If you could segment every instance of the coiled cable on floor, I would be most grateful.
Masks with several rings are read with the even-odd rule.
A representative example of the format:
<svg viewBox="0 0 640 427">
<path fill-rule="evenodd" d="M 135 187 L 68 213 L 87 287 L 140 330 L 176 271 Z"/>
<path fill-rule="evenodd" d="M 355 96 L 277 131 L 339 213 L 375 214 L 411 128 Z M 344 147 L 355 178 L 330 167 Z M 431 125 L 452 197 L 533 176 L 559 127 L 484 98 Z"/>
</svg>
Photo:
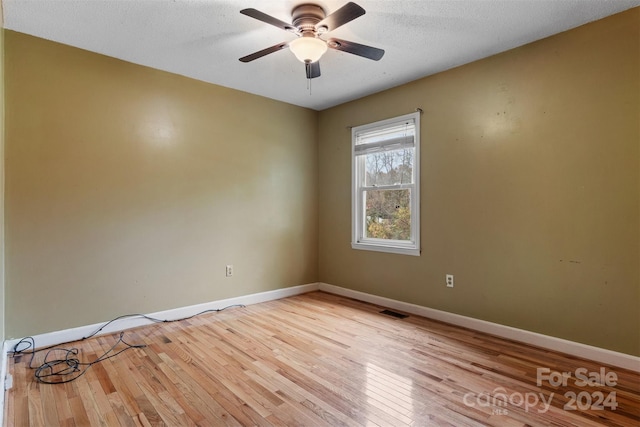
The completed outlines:
<svg viewBox="0 0 640 427">
<path fill-rule="evenodd" d="M 123 330 L 114 345 L 93 361 L 89 362 L 81 362 L 78 357 L 79 351 L 76 347 L 70 349 L 60 348 L 55 345 L 39 349 L 35 349 L 35 339 L 31 337 L 26 337 L 17 342 L 11 352 L 13 356 L 30 354 L 29 369 L 35 369 L 34 376 L 39 383 L 50 384 L 64 384 L 75 380 L 84 375 L 91 366 L 116 356 L 127 350 L 146 347 L 146 344 L 131 344 L 125 341 Z M 131 314 L 119 316 L 105 323 L 93 332 L 78 341 L 83 341 L 96 335 L 109 325 L 124 318 L 139 317 L 158 323 L 166 323 L 187 320 L 206 313 L 222 311 L 234 307 L 245 308 L 243 304 L 236 304 L 217 309 L 208 309 L 192 315 L 176 319 L 160 319 L 142 314 Z M 36 353 L 43 351 L 47 351 L 42 364 L 36 367 L 32 366 Z M 124 348 L 115 350 L 119 344 L 124 344 Z"/>
<path fill-rule="evenodd" d="M 35 369 L 35 377 L 38 382 L 48 384 L 61 384 L 73 381 L 85 374 L 90 367 L 105 360 L 112 358 L 129 349 L 147 347 L 144 344 L 134 345 L 127 343 L 123 337 L 125 332 L 121 332 L 119 337 L 115 344 L 101 356 L 91 362 L 85 363 L 81 362 L 77 357 L 79 352 L 77 348 L 67 349 L 52 348 L 46 353 L 44 362 Z M 49 356 L 57 352 L 62 352 L 65 357 L 58 359 L 53 359 L 49 360 Z M 116 352 L 113 351 L 120 343 L 124 343 L 125 347 Z M 32 367 L 30 362 L 30 369 Z"/>
</svg>

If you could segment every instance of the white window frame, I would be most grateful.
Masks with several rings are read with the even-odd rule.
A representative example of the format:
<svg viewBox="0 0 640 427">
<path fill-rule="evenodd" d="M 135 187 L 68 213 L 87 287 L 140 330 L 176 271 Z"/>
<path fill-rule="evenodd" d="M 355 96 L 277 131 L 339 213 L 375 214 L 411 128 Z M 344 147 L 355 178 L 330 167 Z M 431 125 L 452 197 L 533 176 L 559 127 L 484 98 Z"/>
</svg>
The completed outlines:
<svg viewBox="0 0 640 427">
<path fill-rule="evenodd" d="M 352 248 L 356 249 L 419 256 L 420 252 L 420 112 L 417 112 L 352 128 Z M 412 171 L 413 175 L 412 184 L 401 184 L 379 187 L 365 187 L 364 182 L 364 162 L 363 155 L 356 155 L 356 144 L 358 135 L 376 128 L 389 127 L 412 121 L 415 125 L 413 166 Z M 368 189 L 406 189 L 410 189 L 411 219 L 411 235 L 409 241 L 372 238 L 366 237 L 364 228 L 366 223 L 365 219 L 364 192 Z M 383 141 L 380 145 L 384 145 Z"/>
</svg>

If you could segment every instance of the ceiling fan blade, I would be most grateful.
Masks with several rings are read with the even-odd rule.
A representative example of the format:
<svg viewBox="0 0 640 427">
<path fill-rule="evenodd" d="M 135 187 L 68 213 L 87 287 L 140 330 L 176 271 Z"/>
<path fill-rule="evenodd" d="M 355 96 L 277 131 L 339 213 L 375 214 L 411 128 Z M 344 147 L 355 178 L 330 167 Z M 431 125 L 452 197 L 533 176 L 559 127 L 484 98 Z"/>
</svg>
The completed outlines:
<svg viewBox="0 0 640 427">
<path fill-rule="evenodd" d="M 246 56 L 239 59 L 242 62 L 249 62 L 262 57 L 271 53 L 287 48 L 289 44 L 288 42 L 284 42 L 256 52 Z"/>
<path fill-rule="evenodd" d="M 327 31 L 331 31 L 365 14 L 365 10 L 360 6 L 352 2 L 350 2 L 339 9 L 332 13 L 316 24 L 316 28 L 326 27 Z"/>
<path fill-rule="evenodd" d="M 285 22 L 252 8 L 248 8 L 240 11 L 240 13 L 271 25 L 273 25 L 281 29 L 294 32 L 297 30 L 290 24 Z"/>
<path fill-rule="evenodd" d="M 307 79 L 310 79 L 320 77 L 321 73 L 320 72 L 320 68 L 319 61 L 315 61 L 317 62 L 309 63 L 305 63 L 306 73 Z"/>
<path fill-rule="evenodd" d="M 328 47 L 337 50 L 353 54 L 377 61 L 383 57 L 385 51 L 381 49 L 341 39 L 332 38 L 327 41 Z"/>
</svg>

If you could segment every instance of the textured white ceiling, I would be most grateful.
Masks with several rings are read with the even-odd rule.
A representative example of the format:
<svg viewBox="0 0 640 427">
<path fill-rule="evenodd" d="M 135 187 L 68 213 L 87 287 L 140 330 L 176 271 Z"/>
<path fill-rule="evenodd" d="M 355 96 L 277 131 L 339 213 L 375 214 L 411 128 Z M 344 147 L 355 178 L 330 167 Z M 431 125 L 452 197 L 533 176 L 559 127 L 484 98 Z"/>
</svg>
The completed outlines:
<svg viewBox="0 0 640 427">
<path fill-rule="evenodd" d="M 387 54 L 378 62 L 330 49 L 320 61 L 323 76 L 312 80 L 309 92 L 303 65 L 286 49 L 248 63 L 241 63 L 238 58 L 281 42 L 294 39 L 295 35 L 238 13 L 242 8 L 254 8 L 287 22 L 291 22 L 291 11 L 297 5 L 311 2 L 304 0 L 3 0 L 5 28 L 51 40 L 143 65 L 302 106 L 320 110 L 531 42 L 639 5 L 639 0 L 354 0 L 367 11 L 365 15 L 333 31 L 328 35 L 384 49 Z M 330 13 L 344 5 L 348 0 L 311 0 Z"/>
</svg>

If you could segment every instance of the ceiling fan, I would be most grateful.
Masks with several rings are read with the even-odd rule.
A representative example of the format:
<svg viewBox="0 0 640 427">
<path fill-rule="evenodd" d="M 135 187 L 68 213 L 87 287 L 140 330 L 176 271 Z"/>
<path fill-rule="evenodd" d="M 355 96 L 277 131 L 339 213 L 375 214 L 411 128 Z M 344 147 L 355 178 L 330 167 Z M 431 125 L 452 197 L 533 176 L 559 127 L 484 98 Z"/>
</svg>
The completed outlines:
<svg viewBox="0 0 640 427">
<path fill-rule="evenodd" d="M 292 25 L 252 8 L 242 9 L 240 13 L 295 34 L 299 37 L 289 42 L 283 42 L 240 58 L 242 62 L 249 62 L 274 52 L 289 48 L 299 60 L 305 64 L 307 78 L 312 79 L 320 76 L 320 69 L 319 60 L 328 48 L 334 49 L 377 61 L 381 59 L 384 54 L 384 50 L 350 41 L 334 38 L 323 40 L 321 36 L 365 14 L 365 9 L 351 1 L 331 14 L 325 16 L 325 11 L 319 6 L 312 4 L 303 4 L 294 8 L 292 12 Z"/>
</svg>

